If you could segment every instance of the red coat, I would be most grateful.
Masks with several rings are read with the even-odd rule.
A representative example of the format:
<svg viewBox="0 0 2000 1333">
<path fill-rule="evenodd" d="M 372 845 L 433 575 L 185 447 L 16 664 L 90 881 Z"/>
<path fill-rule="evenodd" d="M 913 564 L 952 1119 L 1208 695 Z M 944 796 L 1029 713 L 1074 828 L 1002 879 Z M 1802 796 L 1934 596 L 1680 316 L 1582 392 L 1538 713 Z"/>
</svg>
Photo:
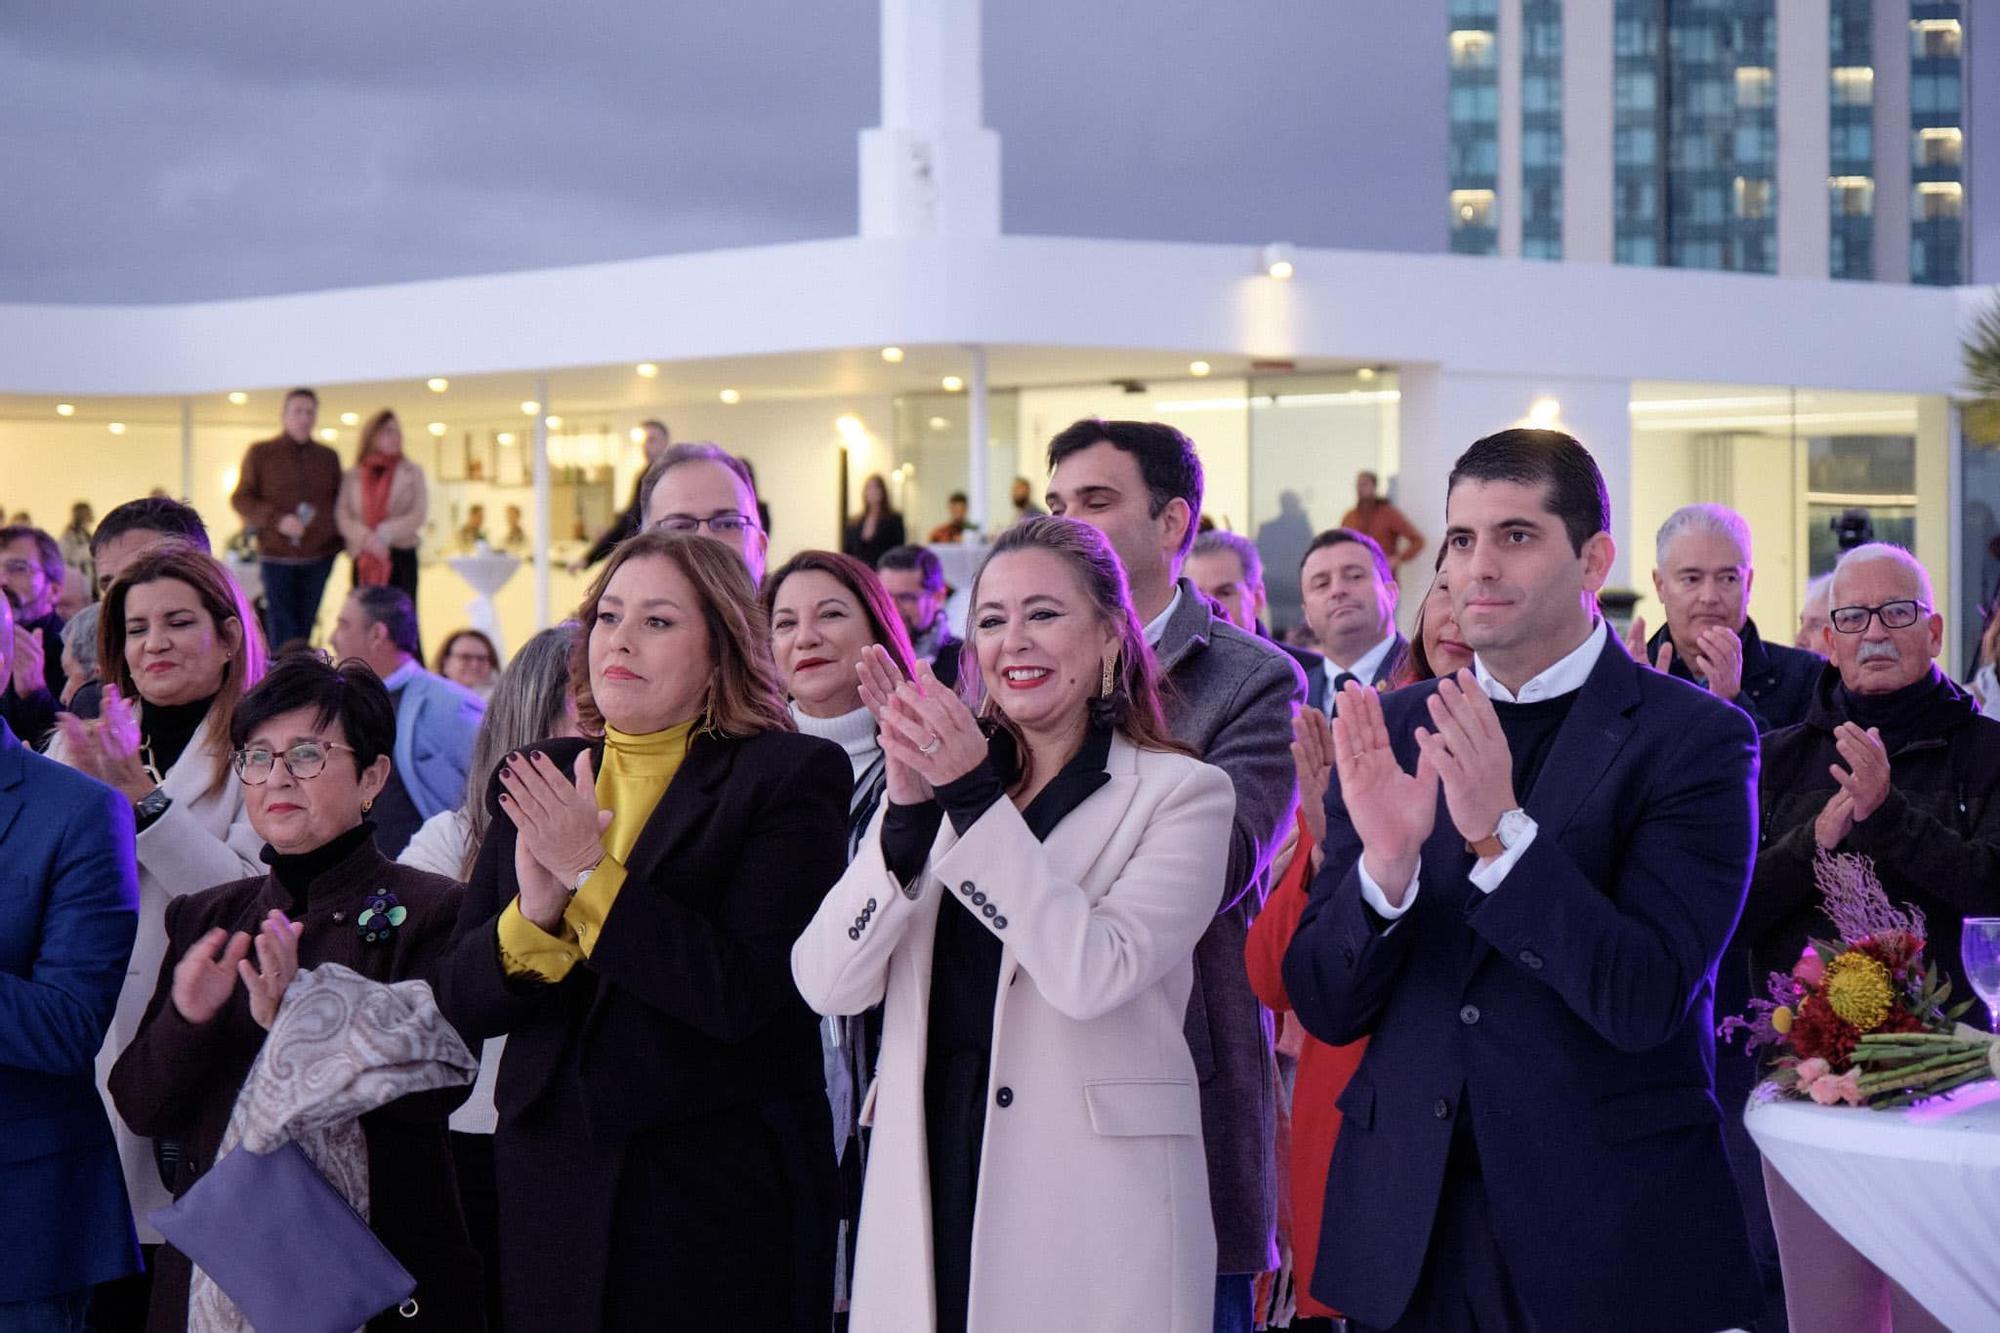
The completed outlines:
<svg viewBox="0 0 2000 1333">
<path fill-rule="evenodd" d="M 1291 1152 L 1287 1170 L 1291 1216 L 1291 1238 L 1298 1313 L 1303 1316 L 1338 1317 L 1337 1313 L 1310 1296 L 1311 1275 L 1319 1247 L 1321 1219 L 1330 1165 L 1342 1117 L 1334 1104 L 1361 1061 L 1367 1042 L 1365 1038 L 1341 1047 L 1326 1044 L 1300 1030 L 1302 1043 L 1292 1100 Z M 1250 929 L 1244 952 L 1250 984 L 1261 1003 L 1283 1017 L 1292 1009 L 1282 979 L 1282 962 L 1307 902 L 1311 870 L 1311 842 L 1301 815 L 1296 853 Z"/>
</svg>

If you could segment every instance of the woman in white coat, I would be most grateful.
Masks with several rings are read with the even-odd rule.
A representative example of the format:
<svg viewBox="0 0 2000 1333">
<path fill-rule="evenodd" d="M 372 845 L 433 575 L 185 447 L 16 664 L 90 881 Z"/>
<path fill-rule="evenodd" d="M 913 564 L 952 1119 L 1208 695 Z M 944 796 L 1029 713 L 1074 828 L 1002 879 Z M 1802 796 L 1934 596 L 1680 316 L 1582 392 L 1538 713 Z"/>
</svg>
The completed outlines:
<svg viewBox="0 0 2000 1333">
<path fill-rule="evenodd" d="M 63 713 L 49 754 L 121 791 L 135 806 L 140 893 L 139 931 L 115 1015 L 98 1059 L 100 1087 L 119 1054 L 137 1033 L 167 946 L 166 900 L 262 873 L 262 840 L 249 825 L 241 786 L 230 772 L 229 726 L 238 700 L 265 672 L 264 644 L 240 587 L 220 561 L 183 543 L 166 542 L 139 555 L 107 590 L 100 619 L 99 670 L 106 683 L 100 718 L 86 723 Z M 171 1201 L 154 1159 L 152 1141 L 132 1135 L 114 1115 L 120 1155 L 142 1242 L 160 1240 L 145 1218 Z"/>
<path fill-rule="evenodd" d="M 1224 773 L 1194 759 L 1167 734 L 1156 696 L 1157 667 L 1134 615 L 1118 559 L 1096 530 L 1064 518 L 1034 518 L 1007 531 L 973 581 L 970 642 L 979 670 L 964 675 L 981 719 L 925 669 L 906 682 L 877 648 L 862 665 L 863 697 L 877 717 L 887 765 L 887 800 L 851 866 L 793 949 L 793 975 L 805 1000 L 826 1015 L 884 1005 L 881 1061 L 863 1113 L 874 1135 L 860 1218 L 851 1316 L 853 1332 L 1064 1327 L 1194 1333 L 1210 1329 L 1215 1259 L 1195 1070 L 1183 1033 L 1195 945 L 1209 921 L 1222 874 L 1235 797 Z"/>
</svg>

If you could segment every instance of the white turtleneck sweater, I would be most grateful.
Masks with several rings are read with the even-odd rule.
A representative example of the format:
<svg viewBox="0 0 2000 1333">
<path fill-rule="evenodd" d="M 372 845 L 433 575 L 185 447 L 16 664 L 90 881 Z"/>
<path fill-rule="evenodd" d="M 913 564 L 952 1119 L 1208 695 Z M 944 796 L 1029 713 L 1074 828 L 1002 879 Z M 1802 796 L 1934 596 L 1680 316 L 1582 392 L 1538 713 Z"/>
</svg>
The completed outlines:
<svg viewBox="0 0 2000 1333">
<path fill-rule="evenodd" d="M 818 718 L 807 715 L 794 700 L 789 706 L 799 732 L 838 743 L 849 757 L 855 785 L 849 810 L 857 807 L 880 768 L 882 754 L 873 718 L 865 706 L 834 718 Z"/>
</svg>

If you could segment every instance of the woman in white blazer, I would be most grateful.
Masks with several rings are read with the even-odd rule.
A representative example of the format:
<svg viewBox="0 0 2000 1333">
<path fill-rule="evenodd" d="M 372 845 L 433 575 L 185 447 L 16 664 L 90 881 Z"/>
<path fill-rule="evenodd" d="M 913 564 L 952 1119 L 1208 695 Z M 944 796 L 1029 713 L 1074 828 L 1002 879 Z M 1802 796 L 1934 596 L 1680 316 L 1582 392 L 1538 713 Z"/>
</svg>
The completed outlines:
<svg viewBox="0 0 2000 1333">
<path fill-rule="evenodd" d="M 794 977 L 805 1000 L 826 1015 L 883 1005 L 882 1055 L 863 1111 L 873 1137 L 859 1226 L 851 1319 L 853 1332 L 1064 1327 L 1194 1333 L 1210 1329 L 1215 1259 L 1195 1070 L 1183 1033 L 1195 945 L 1212 916 L 1235 802 L 1225 774 L 1189 756 L 1167 733 L 1156 698 L 1157 667 L 1131 608 L 1124 574 L 1105 538 L 1080 522 L 1044 516 L 1013 527 L 999 540 L 973 583 L 970 639 L 978 670 L 963 677 L 981 719 L 924 668 L 906 682 L 877 648 L 862 665 L 864 699 L 877 716 L 887 765 L 887 798 L 852 864 L 792 951 Z"/>
<path fill-rule="evenodd" d="M 135 1035 L 162 968 L 166 947 L 166 900 L 262 873 L 261 842 L 244 812 L 243 789 L 230 772 L 229 724 L 239 698 L 264 675 L 263 640 L 239 586 L 219 560 L 182 543 L 168 541 L 139 555 L 107 590 L 100 619 L 100 670 L 106 682 L 101 716 L 87 723 L 63 713 L 49 755 L 98 778 L 127 796 L 135 807 L 140 894 L 138 934 L 114 1017 L 97 1061 L 100 1088 L 117 1057 Z M 170 1201 L 148 1140 L 131 1134 L 114 1114 L 113 1122 L 141 1241 L 155 1244 L 160 1238 L 145 1218 Z"/>
</svg>

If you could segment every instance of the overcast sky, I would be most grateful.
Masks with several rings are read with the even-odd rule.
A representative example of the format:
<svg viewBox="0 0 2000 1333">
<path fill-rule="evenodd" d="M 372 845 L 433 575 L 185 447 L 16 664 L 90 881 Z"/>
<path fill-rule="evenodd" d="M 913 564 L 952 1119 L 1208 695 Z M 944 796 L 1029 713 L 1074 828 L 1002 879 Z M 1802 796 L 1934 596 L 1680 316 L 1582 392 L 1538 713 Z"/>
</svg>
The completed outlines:
<svg viewBox="0 0 2000 1333">
<path fill-rule="evenodd" d="M 600 0 L 340 0 L 69 2 L 0 6 L 0 300 L 153 301 L 302 290 L 850 234 L 856 229 L 856 133 L 878 119 L 878 9 L 874 0 Z M 988 0 L 987 121 L 1002 132 L 1008 231 L 1215 240 L 1329 242 L 1355 194 L 1331 189 L 1355 136 L 1341 130 L 1342 63 L 1360 58 L 1322 0 Z M 1442 78 L 1440 40 L 1411 43 L 1409 76 Z M 1370 36 L 1370 64 L 1397 58 Z"/>
</svg>

